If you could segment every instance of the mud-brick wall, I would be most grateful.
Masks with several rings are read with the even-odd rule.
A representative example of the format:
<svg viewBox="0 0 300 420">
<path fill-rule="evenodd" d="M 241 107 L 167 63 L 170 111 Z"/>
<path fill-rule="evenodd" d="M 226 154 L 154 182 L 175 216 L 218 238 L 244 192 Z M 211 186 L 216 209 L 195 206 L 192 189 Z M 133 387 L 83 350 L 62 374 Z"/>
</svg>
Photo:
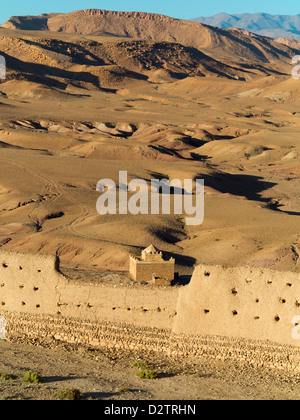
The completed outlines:
<svg viewBox="0 0 300 420">
<path fill-rule="evenodd" d="M 131 278 L 135 280 L 136 278 L 136 259 L 134 257 L 130 257 L 130 263 L 129 270 Z"/>
<path fill-rule="evenodd" d="M 59 299 L 56 313 L 64 316 L 96 321 L 108 321 L 120 323 L 125 323 L 137 326 L 151 326 L 159 328 L 172 328 L 175 321 L 178 296 L 178 289 L 173 289 L 169 288 L 163 289 L 159 288 L 118 286 L 116 287 L 105 285 L 88 285 L 77 282 L 75 283 L 61 284 L 57 289 Z"/>
<path fill-rule="evenodd" d="M 293 272 L 283 272 L 263 269 L 239 267 L 235 268 L 226 268 L 218 266 L 198 266 L 195 270 L 189 287 L 181 289 L 177 310 L 178 314 L 173 331 L 177 333 L 182 333 L 201 336 L 210 335 L 226 337 L 237 337 L 256 340 L 268 340 L 286 345 L 300 346 L 300 341 L 293 338 L 292 331 L 295 326 L 292 321 L 295 316 L 300 315 L 300 275 Z"/>
<path fill-rule="evenodd" d="M 0 310 L 39 314 L 48 313 L 56 313 L 58 297 L 56 288 L 60 284 L 64 284 L 64 277 L 57 272 L 58 266 L 58 262 L 56 258 L 51 256 L 37 256 L 15 253 L 4 252 L 0 251 Z"/>
<path fill-rule="evenodd" d="M 293 339 L 292 332 L 296 325 L 291 322 L 295 316 L 300 315 L 300 275 L 296 273 L 249 268 L 225 268 L 218 266 L 198 266 L 195 270 L 190 284 L 186 287 L 172 288 L 113 286 L 67 280 L 58 270 L 57 258 L 11 253 L 0 251 L 0 316 L 4 317 L 9 336 L 32 337 L 36 335 L 74 342 L 98 346 L 114 342 L 119 346 L 137 343 L 137 337 L 131 332 L 140 328 L 139 342 L 150 333 L 153 338 L 148 343 L 157 349 L 156 338 L 161 337 L 159 348 L 163 347 L 169 351 L 186 355 L 203 355 L 203 337 L 208 337 L 208 344 L 217 336 L 225 346 L 223 354 L 233 353 L 227 346 L 224 336 L 229 340 L 251 340 L 262 343 L 267 341 L 300 348 L 300 340 Z M 265 344 L 257 344 L 261 349 L 256 354 L 262 354 Z M 243 357 L 243 350 L 240 344 L 238 358 Z"/>
<path fill-rule="evenodd" d="M 174 280 L 174 262 L 171 261 L 155 262 L 136 261 L 136 265 L 135 272 L 136 277 L 135 277 L 137 281 L 151 281 L 154 273 L 158 277 L 160 277 L 169 280 Z"/>
<path fill-rule="evenodd" d="M 172 328 L 175 320 L 178 295 L 178 289 L 164 289 L 140 287 L 113 286 L 76 282 L 66 279 L 58 270 L 58 260 L 54 257 L 3 252 L 0 255 L 0 315 L 4 312 L 9 312 L 39 315 L 53 315 L 78 318 L 96 322 L 107 321 L 132 324 L 138 326 L 147 326 L 151 325 L 160 328 Z"/>
</svg>

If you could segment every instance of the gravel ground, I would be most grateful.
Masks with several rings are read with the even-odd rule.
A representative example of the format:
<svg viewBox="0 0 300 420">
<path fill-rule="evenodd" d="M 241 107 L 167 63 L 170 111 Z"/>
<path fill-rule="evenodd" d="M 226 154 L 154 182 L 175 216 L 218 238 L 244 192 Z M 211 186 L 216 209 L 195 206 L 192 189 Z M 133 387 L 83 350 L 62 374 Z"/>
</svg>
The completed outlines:
<svg viewBox="0 0 300 420">
<path fill-rule="evenodd" d="M 50 400 L 57 399 L 55 392 L 62 389 L 73 388 L 80 390 L 83 395 L 83 399 L 100 400 L 151 400 L 170 401 L 203 400 L 300 400 L 300 375 L 287 374 L 281 371 L 271 371 L 255 370 L 250 367 L 236 365 L 228 362 L 224 363 L 208 360 L 202 360 L 197 364 L 183 360 L 167 358 L 156 354 L 143 354 L 142 358 L 135 354 L 110 350 L 94 351 L 62 345 L 56 347 L 46 348 L 30 345 L 0 341 L 0 372 L 11 375 L 14 379 L 6 380 L 0 379 L 0 400 Z M 158 373 L 158 378 L 154 380 L 142 380 L 136 375 L 140 368 L 132 365 L 138 361 L 144 362 Z M 29 370 L 39 373 L 44 378 L 40 384 L 30 384 L 23 382 L 20 378 Z"/>
</svg>

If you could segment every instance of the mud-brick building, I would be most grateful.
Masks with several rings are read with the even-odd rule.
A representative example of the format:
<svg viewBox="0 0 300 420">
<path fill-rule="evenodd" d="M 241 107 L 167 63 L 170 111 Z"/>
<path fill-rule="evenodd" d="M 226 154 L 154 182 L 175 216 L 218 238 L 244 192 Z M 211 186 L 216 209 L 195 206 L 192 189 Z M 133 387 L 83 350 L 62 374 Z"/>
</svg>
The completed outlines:
<svg viewBox="0 0 300 420">
<path fill-rule="evenodd" d="M 142 251 L 141 257 L 130 256 L 130 274 L 131 278 L 138 282 L 145 282 L 155 284 L 153 285 L 169 286 L 174 279 L 175 265 L 175 259 L 171 258 L 168 260 L 164 259 L 162 252 L 152 245 Z"/>
</svg>

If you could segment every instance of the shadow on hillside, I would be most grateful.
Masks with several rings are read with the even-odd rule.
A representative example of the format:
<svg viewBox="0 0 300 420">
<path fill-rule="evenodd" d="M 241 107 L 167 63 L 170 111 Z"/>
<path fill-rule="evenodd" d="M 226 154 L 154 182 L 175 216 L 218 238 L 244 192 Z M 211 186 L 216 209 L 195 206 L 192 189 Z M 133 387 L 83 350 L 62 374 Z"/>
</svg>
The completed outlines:
<svg viewBox="0 0 300 420">
<path fill-rule="evenodd" d="M 22 39 L 24 42 L 30 45 L 36 46 L 42 49 L 48 50 L 52 53 L 54 52 L 66 56 L 66 59 L 69 58 L 71 62 L 82 65 L 99 66 L 103 66 L 112 64 L 114 63 L 105 63 L 104 60 L 93 53 L 80 44 L 76 44 L 69 42 L 64 42 L 59 40 L 53 39 L 47 40 L 48 44 L 43 43 L 31 40 Z"/>
<path fill-rule="evenodd" d="M 75 72 L 54 67 L 38 63 L 26 62 L 6 54 L 7 69 L 21 73 L 13 76 L 15 80 L 25 78 L 26 80 L 47 85 L 49 87 L 54 87 L 63 90 L 70 84 L 81 88 L 86 82 L 94 86 L 98 89 L 108 93 L 116 93 L 117 89 L 106 88 L 102 87 L 100 83 L 101 81 L 99 77 L 88 72 Z M 127 70 L 122 76 L 139 80 L 147 80 L 147 76 Z M 115 71 L 111 71 L 112 74 L 118 75 Z"/>
<path fill-rule="evenodd" d="M 61 376 L 52 376 L 50 377 L 43 377 L 43 383 L 53 383 L 57 382 L 70 381 L 80 379 L 80 377 L 74 376 L 65 377 Z"/>
<path fill-rule="evenodd" d="M 6 61 L 8 69 L 14 70 L 19 72 L 22 74 L 28 74 L 32 76 L 38 76 L 43 78 L 44 83 L 50 86 L 54 86 L 62 88 L 67 87 L 68 81 L 87 82 L 92 84 L 98 88 L 100 88 L 99 83 L 99 78 L 87 72 L 74 72 L 49 66 L 48 65 L 23 61 L 11 56 L 6 54 Z M 66 79 L 67 83 L 63 83 L 52 79 L 48 79 L 52 77 L 56 77 L 62 79 Z"/>
<path fill-rule="evenodd" d="M 195 258 L 188 256 L 175 253 L 167 252 L 163 251 L 164 257 L 166 259 L 175 258 L 176 264 L 179 266 L 193 268 L 197 261 Z"/>
<path fill-rule="evenodd" d="M 115 397 L 120 396 L 120 393 L 116 392 L 115 393 L 103 392 L 90 392 L 84 394 L 84 399 L 98 400 L 111 399 L 116 399 L 112 397 Z M 129 392 L 131 392 L 130 390 Z"/>
<path fill-rule="evenodd" d="M 250 50 L 255 56 L 255 57 L 260 59 L 261 61 L 265 63 L 269 63 L 269 60 L 265 55 L 259 48 L 259 47 L 246 41 L 247 40 L 243 40 L 236 36 L 232 32 L 226 31 L 226 36 L 232 40 L 234 42 L 239 44 L 244 48 Z M 269 41 L 268 38 L 260 37 L 260 41 L 264 43 L 267 50 L 269 51 L 278 58 L 283 55 L 285 57 L 289 59 L 290 57 L 289 53 L 278 48 L 277 49 L 273 43 L 272 46 L 272 50 L 270 50 L 270 46 L 268 44 Z M 220 33 L 225 31 L 223 29 L 219 29 Z"/>
<path fill-rule="evenodd" d="M 212 175 L 200 174 L 195 178 L 204 179 L 205 185 L 214 189 L 222 193 L 225 193 L 246 198 L 251 201 L 257 201 L 264 204 L 266 208 L 274 211 L 278 211 L 290 215 L 299 216 L 300 212 L 285 211 L 281 209 L 282 205 L 278 201 L 271 198 L 262 197 L 262 193 L 272 188 L 277 185 L 276 183 L 265 181 L 262 177 L 250 175 L 231 174 L 218 172 Z"/>
</svg>

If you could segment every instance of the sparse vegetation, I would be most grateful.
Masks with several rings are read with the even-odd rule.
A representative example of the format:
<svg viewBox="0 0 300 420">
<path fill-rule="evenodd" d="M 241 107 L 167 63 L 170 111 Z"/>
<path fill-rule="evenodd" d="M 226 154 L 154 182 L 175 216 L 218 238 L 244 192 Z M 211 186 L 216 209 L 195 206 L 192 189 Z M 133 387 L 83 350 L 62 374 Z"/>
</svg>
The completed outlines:
<svg viewBox="0 0 300 420">
<path fill-rule="evenodd" d="M 290 61 L 300 47 L 300 41 L 262 37 L 237 28 L 227 30 L 153 14 L 88 10 L 64 14 L 11 18 L 1 29 L 1 58 L 7 58 L 7 74 L 0 83 L 1 116 L 0 121 L 0 274 L 0 355 L 0 399 L 123 400 L 213 399 L 238 398 L 300 398 L 297 345 L 292 339 L 292 315 L 300 311 L 299 269 L 300 265 L 299 199 L 300 113 L 298 108 L 299 84 L 291 76 Z M 115 193 L 106 203 L 104 191 L 109 177 Z M 155 246 L 144 254 L 143 261 L 138 251 L 152 242 Z M 226 322 L 223 329 L 217 327 L 225 309 Z M 204 197 L 197 185 L 201 179 L 205 185 Z M 179 186 L 166 187 L 164 180 Z M 205 223 L 199 222 L 205 209 Z M 132 252 L 137 264 L 129 260 Z"/>
<path fill-rule="evenodd" d="M 157 379 L 158 377 L 158 373 L 154 370 L 150 369 L 147 363 L 139 361 L 137 361 L 133 363 L 133 367 L 136 367 L 140 369 L 136 374 L 139 378 L 144 379 L 148 379 L 148 380 L 152 379 Z"/>
<path fill-rule="evenodd" d="M 64 389 L 61 389 L 59 390 L 54 393 L 54 397 L 57 399 L 64 400 L 79 400 L 83 398 L 83 395 L 80 390 L 73 388 L 68 388 Z"/>
<path fill-rule="evenodd" d="M 156 371 L 152 370 L 142 370 L 137 372 L 137 376 L 142 379 L 153 380 L 158 378 L 158 375 Z"/>
<path fill-rule="evenodd" d="M 32 383 L 40 383 L 42 382 L 42 378 L 38 373 L 31 371 L 29 371 L 25 373 L 21 379 L 25 382 Z"/>
</svg>

